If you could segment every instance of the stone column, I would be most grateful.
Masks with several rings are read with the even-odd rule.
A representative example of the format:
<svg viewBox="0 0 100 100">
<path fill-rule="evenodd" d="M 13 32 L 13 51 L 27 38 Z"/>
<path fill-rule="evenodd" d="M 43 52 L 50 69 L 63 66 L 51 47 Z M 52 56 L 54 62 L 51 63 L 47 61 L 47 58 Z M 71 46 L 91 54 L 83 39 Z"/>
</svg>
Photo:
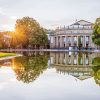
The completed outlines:
<svg viewBox="0 0 100 100">
<path fill-rule="evenodd" d="M 86 47 L 86 36 L 84 36 L 84 43 L 85 41 L 84 47 Z"/>
<path fill-rule="evenodd" d="M 68 36 L 66 36 L 66 47 L 68 47 Z"/>
<path fill-rule="evenodd" d="M 60 36 L 60 48 L 62 48 L 62 36 Z"/>
<path fill-rule="evenodd" d="M 50 47 L 53 48 L 55 47 L 55 41 L 54 36 L 51 36 L 50 43 L 51 44 Z M 52 42 L 51 43 L 51 41 L 52 41 Z"/>
<path fill-rule="evenodd" d="M 65 36 L 66 39 L 65 44 L 65 49 L 67 46 L 67 36 Z"/>
<path fill-rule="evenodd" d="M 84 46 L 84 36 L 80 37 L 82 38 L 81 44 L 82 42 L 82 49 Z"/>
<path fill-rule="evenodd" d="M 85 46 L 85 36 L 83 36 L 83 49 Z"/>
<path fill-rule="evenodd" d="M 58 48 L 58 35 L 56 38 L 56 48 Z"/>
<path fill-rule="evenodd" d="M 56 35 L 54 38 L 54 46 L 56 49 Z"/>
<path fill-rule="evenodd" d="M 91 47 L 91 43 L 90 36 L 88 36 L 89 46 L 88 44 L 89 48 Z"/>
<path fill-rule="evenodd" d="M 77 48 L 78 46 L 79 42 L 78 44 L 78 39 L 79 37 L 77 35 Z"/>
</svg>

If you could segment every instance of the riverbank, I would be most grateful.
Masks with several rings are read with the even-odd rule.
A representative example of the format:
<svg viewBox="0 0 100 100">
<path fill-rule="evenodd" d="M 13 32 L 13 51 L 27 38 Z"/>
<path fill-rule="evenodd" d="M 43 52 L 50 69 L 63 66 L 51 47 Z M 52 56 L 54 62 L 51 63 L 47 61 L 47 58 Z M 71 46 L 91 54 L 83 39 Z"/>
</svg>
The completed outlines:
<svg viewBox="0 0 100 100">
<path fill-rule="evenodd" d="M 12 55 L 1 57 L 0 56 L 0 61 L 3 60 L 11 59 L 16 57 L 23 56 L 19 54 L 15 54 L 17 55 Z"/>
<path fill-rule="evenodd" d="M 61 49 L 0 49 L 0 51 L 5 52 L 31 52 L 38 51 L 41 52 L 39 51 L 50 52 L 96 52 L 100 53 L 100 50 L 75 50 Z"/>
<path fill-rule="evenodd" d="M 0 58 L 5 57 L 12 56 L 16 56 L 16 53 L 6 53 L 0 52 Z"/>
</svg>

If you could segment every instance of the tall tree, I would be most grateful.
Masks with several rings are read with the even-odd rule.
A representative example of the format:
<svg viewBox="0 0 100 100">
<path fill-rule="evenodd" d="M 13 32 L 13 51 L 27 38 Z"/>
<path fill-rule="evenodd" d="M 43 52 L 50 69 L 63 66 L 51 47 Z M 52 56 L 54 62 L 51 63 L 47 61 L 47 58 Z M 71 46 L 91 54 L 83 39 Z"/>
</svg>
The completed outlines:
<svg viewBox="0 0 100 100">
<path fill-rule="evenodd" d="M 3 43 L 3 35 L 4 34 L 0 33 L 0 47 L 1 49 L 3 45 L 2 41 Z"/>
<path fill-rule="evenodd" d="M 23 17 L 22 19 L 18 19 L 16 22 L 15 29 L 17 36 L 18 34 L 18 40 L 21 41 L 19 42 L 23 44 L 23 46 L 28 46 L 29 44 L 29 34 L 36 30 L 39 26 L 40 28 L 40 25 L 36 22 L 37 21 L 32 18 L 28 17 Z"/>
<path fill-rule="evenodd" d="M 25 47 L 27 48 L 29 45 L 35 44 L 36 45 L 41 43 L 37 43 L 41 41 L 42 41 L 41 44 L 43 43 L 45 44 L 47 42 L 45 40 L 47 39 L 46 34 L 46 32 L 42 29 L 37 21 L 32 18 L 28 17 L 23 17 L 22 19 L 18 19 L 16 22 L 15 29 L 16 34 L 18 37 L 19 42 Z M 46 38 L 43 38 L 44 37 Z"/>
<path fill-rule="evenodd" d="M 100 17 L 96 19 L 93 29 L 93 35 L 92 39 L 95 44 L 100 46 Z"/>
</svg>

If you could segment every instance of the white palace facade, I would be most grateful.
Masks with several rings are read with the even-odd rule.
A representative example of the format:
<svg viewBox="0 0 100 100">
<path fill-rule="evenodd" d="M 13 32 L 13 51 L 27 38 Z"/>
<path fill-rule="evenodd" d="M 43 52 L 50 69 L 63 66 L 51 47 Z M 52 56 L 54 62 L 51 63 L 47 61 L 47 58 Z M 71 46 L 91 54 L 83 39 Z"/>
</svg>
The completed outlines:
<svg viewBox="0 0 100 100">
<path fill-rule="evenodd" d="M 68 49 L 69 47 L 75 49 L 81 48 L 84 49 L 89 49 L 87 48 L 91 49 L 95 49 L 100 48 L 96 46 L 92 41 L 93 27 L 93 23 L 83 20 L 79 20 L 81 21 L 77 21 L 73 24 L 66 27 L 56 29 L 50 36 L 50 48 L 57 49 Z"/>
</svg>

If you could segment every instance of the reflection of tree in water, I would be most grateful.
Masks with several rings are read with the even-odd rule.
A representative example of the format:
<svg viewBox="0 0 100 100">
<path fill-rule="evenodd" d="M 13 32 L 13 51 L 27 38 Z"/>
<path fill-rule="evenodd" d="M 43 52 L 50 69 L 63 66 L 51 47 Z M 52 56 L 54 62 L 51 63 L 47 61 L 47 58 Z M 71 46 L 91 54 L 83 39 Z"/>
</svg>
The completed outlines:
<svg viewBox="0 0 100 100">
<path fill-rule="evenodd" d="M 96 84 L 99 84 L 100 86 L 100 65 L 98 66 L 94 66 L 93 69 L 94 73 L 94 77 Z"/>
<path fill-rule="evenodd" d="M 94 74 L 94 78 L 97 85 L 98 83 L 100 86 L 100 57 L 97 57 L 93 59 L 93 65 L 97 65 L 93 67 Z"/>
<path fill-rule="evenodd" d="M 14 70 L 17 76 L 17 78 L 20 82 L 21 79 L 24 83 L 29 83 L 33 81 L 42 73 L 43 73 L 43 72 L 47 67 L 47 60 L 48 62 L 47 56 L 41 55 L 37 55 L 39 56 L 33 56 L 29 57 L 27 56 L 19 57 L 15 59 L 14 60 L 14 65 L 17 66 L 17 69 L 15 66 L 15 69 Z"/>
<path fill-rule="evenodd" d="M 95 57 L 97 58 L 94 58 L 92 63 L 94 64 L 92 65 L 100 65 L 100 57 Z"/>
</svg>

